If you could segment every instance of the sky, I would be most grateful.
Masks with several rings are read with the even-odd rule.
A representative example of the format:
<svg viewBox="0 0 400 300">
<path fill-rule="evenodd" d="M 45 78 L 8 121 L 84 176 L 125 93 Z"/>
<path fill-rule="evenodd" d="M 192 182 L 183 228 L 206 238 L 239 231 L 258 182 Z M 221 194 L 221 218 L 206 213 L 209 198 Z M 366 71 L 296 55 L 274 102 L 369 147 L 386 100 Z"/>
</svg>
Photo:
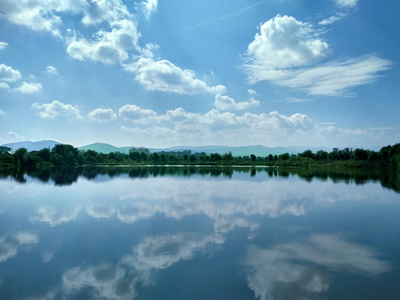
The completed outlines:
<svg viewBox="0 0 400 300">
<path fill-rule="evenodd" d="M 78 147 L 97 142 L 123 146 L 159 147 L 216 145 L 237 146 L 249 145 L 323 147 L 378 147 L 400 143 L 400 34 L 400 1 L 342 0 L 149 0 L 1 0 L 0 5 L 0 144 L 51 139 Z"/>
</svg>

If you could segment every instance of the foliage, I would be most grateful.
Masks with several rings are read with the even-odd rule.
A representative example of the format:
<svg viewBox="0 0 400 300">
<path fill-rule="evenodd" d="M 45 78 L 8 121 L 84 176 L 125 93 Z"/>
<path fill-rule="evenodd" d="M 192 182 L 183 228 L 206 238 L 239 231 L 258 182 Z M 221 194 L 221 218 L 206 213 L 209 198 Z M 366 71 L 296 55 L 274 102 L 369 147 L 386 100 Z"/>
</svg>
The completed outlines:
<svg viewBox="0 0 400 300">
<path fill-rule="evenodd" d="M 7 152 L 0 154 L 0 166 L 12 166 L 17 168 L 35 166 L 51 165 L 58 166 L 75 166 L 100 164 L 107 165 L 209 165 L 256 165 L 310 167 L 314 166 L 325 167 L 345 167 L 349 168 L 360 167 L 381 167 L 396 172 L 400 172 L 400 143 L 392 146 L 389 145 L 384 147 L 378 152 L 357 148 L 358 149 L 345 148 L 343 149 L 335 148 L 329 153 L 321 149 L 315 153 L 309 149 L 296 155 L 287 153 L 276 155 L 269 154 L 264 157 L 256 156 L 255 155 L 234 157 L 231 152 L 226 153 L 222 155 L 218 153 L 207 154 L 203 152 L 201 153 L 193 153 L 189 150 L 174 152 L 156 152 L 152 153 L 144 148 L 133 149 L 127 154 L 119 152 L 112 152 L 108 154 L 103 154 L 92 150 L 80 151 L 76 148 L 70 145 L 59 144 L 55 145 L 53 149 L 43 149 L 39 151 L 28 152 L 24 147 L 17 150 L 12 154 Z"/>
</svg>

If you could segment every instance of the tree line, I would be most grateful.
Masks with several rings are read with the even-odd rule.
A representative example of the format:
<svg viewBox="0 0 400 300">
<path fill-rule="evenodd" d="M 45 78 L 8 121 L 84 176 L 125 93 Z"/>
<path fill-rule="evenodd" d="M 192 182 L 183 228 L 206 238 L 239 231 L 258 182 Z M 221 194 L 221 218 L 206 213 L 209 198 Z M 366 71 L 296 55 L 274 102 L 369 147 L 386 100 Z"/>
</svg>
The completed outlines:
<svg viewBox="0 0 400 300">
<path fill-rule="evenodd" d="M 117 152 L 113 152 L 106 154 L 101 153 L 91 150 L 82 151 L 70 145 L 60 144 L 54 146 L 51 150 L 47 148 L 37 151 L 28 151 L 24 148 L 21 148 L 12 153 L 4 152 L 0 155 L 0 166 L 28 167 L 33 166 L 76 166 L 101 164 L 120 165 L 141 165 L 145 164 L 156 165 L 254 165 L 283 166 L 301 166 L 338 164 L 344 162 L 343 166 L 381 166 L 387 168 L 391 168 L 400 171 L 400 143 L 390 146 L 386 146 L 377 151 L 367 150 L 358 148 L 354 149 L 348 148 L 341 149 L 335 148 L 330 152 L 322 150 L 314 152 L 309 150 L 296 154 L 285 153 L 278 155 L 257 156 L 253 154 L 249 156 L 233 156 L 231 152 L 226 153 L 222 155 L 218 153 L 207 154 L 203 152 L 201 153 L 193 153 L 189 150 L 174 152 L 165 152 L 165 151 L 150 153 L 149 149 L 141 148 L 132 148 L 128 154 Z"/>
</svg>

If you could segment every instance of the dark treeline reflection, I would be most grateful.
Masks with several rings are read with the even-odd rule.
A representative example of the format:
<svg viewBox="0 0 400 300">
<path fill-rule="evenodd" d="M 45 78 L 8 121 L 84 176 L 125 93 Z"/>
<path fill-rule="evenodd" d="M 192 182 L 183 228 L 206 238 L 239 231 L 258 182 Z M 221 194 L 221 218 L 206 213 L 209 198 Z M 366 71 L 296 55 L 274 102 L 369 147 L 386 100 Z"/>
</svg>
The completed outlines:
<svg viewBox="0 0 400 300">
<path fill-rule="evenodd" d="M 70 185 L 76 182 L 81 177 L 91 180 L 95 180 L 100 176 L 108 176 L 110 179 L 117 176 L 126 175 L 133 179 L 143 179 L 151 177 L 166 176 L 172 176 L 189 177 L 194 175 L 231 178 L 234 172 L 237 173 L 249 174 L 249 177 L 256 177 L 258 173 L 264 173 L 271 177 L 282 177 L 297 176 L 310 183 L 313 179 L 324 181 L 330 180 L 336 183 L 341 182 L 347 183 L 364 184 L 370 181 L 379 181 L 383 187 L 384 187 L 400 192 L 400 175 L 396 172 L 384 172 L 376 170 L 346 169 L 323 169 L 301 168 L 249 167 L 215 167 L 179 166 L 131 166 L 127 167 L 119 166 L 112 166 L 110 167 L 61 167 L 47 168 L 17 169 L 13 168 L 5 169 L 0 169 L 0 178 L 5 178 L 10 177 L 20 183 L 25 183 L 28 176 L 37 179 L 42 182 L 54 182 L 56 186 Z"/>
</svg>

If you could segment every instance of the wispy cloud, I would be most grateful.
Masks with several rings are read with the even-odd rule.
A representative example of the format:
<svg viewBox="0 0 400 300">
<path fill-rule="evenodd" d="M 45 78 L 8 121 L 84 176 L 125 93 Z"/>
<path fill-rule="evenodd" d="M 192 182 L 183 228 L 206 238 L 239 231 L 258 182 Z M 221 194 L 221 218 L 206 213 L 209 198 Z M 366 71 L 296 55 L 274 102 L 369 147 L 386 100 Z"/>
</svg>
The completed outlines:
<svg viewBox="0 0 400 300">
<path fill-rule="evenodd" d="M 246 11 L 262 4 L 271 0 L 263 0 L 265 1 L 260 1 L 256 3 L 252 4 L 234 12 L 209 20 L 187 28 L 181 30 L 168 35 L 164 38 L 167 38 L 183 33 L 212 24 L 223 20 L 229 18 L 237 16 Z"/>
<path fill-rule="evenodd" d="M 157 9 L 158 4 L 158 0 L 145 0 L 147 1 L 142 1 L 140 4 L 140 8 L 143 12 L 146 18 L 149 19 L 150 15 L 156 11 Z"/>
<path fill-rule="evenodd" d="M 8 43 L 4 42 L 0 42 L 0 50 L 1 50 L 5 49 L 8 45 Z"/>
<path fill-rule="evenodd" d="M 337 13 L 336 15 L 332 16 L 321 21 L 317 24 L 324 25 L 329 25 L 334 23 L 346 17 L 346 14 L 342 13 Z"/>
<path fill-rule="evenodd" d="M 335 2 L 337 6 L 342 7 L 347 7 L 345 8 L 349 7 L 347 8 L 355 7 L 357 4 L 358 0 L 334 0 L 334 2 Z"/>
</svg>

